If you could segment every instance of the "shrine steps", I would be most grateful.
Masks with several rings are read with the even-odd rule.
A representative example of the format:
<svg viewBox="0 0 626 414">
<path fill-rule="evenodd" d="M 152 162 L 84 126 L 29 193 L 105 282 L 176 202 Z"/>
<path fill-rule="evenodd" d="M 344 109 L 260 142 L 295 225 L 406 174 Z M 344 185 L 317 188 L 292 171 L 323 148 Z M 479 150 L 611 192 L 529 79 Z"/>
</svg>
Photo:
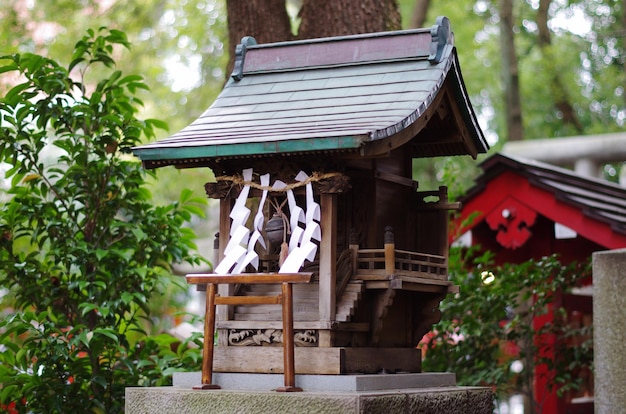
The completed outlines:
<svg viewBox="0 0 626 414">
<path fill-rule="evenodd" d="M 294 306 L 293 304 L 294 322 L 309 321 L 319 321 L 318 307 L 319 301 L 319 285 L 315 283 L 310 284 L 294 285 L 293 290 Z M 364 291 L 364 283 L 360 281 L 351 281 L 346 285 L 336 303 L 336 313 L 335 322 L 350 322 Z M 233 321 L 281 321 L 282 313 L 280 305 L 240 305 L 235 307 Z M 243 296 L 265 296 L 276 295 L 280 293 L 280 286 L 276 285 L 244 285 L 238 293 Z"/>
</svg>

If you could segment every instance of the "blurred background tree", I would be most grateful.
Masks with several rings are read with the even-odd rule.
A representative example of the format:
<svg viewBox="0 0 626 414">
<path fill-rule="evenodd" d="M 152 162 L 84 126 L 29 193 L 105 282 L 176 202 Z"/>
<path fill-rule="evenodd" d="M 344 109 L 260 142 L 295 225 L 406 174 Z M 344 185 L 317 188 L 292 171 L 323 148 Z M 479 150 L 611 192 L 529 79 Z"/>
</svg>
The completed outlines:
<svg viewBox="0 0 626 414">
<path fill-rule="evenodd" d="M 125 72 L 142 74 L 152 91 L 144 97 L 146 116 L 162 119 L 170 125 L 170 132 L 175 132 L 189 123 L 211 104 L 229 73 L 228 62 L 230 53 L 243 35 L 256 36 L 259 42 L 266 42 L 414 27 L 431 27 L 438 15 L 447 15 L 451 20 L 466 86 L 485 132 L 496 150 L 507 140 L 545 138 L 623 131 L 626 114 L 624 38 L 626 7 L 617 0 L 564 1 L 550 0 L 461 0 L 453 2 L 431 0 L 343 1 L 273 0 L 234 1 L 216 0 L 138 0 L 131 3 L 114 0 L 83 0 L 79 2 L 60 0 L 8 0 L 0 4 L 0 21 L 5 29 L 0 34 L 0 52 L 28 51 L 69 57 L 73 41 L 88 27 L 107 26 L 125 31 L 134 47 L 132 54 L 118 62 Z M 435 187 L 449 178 L 457 177 L 452 187 L 466 188 L 474 177 L 473 162 L 463 158 L 416 161 L 415 176 L 425 189 Z M 159 188 L 155 196 L 175 200 L 181 172 L 166 168 L 158 173 Z M 194 170 L 184 171 L 184 178 L 200 195 L 203 182 L 210 178 L 210 171 Z"/>
</svg>

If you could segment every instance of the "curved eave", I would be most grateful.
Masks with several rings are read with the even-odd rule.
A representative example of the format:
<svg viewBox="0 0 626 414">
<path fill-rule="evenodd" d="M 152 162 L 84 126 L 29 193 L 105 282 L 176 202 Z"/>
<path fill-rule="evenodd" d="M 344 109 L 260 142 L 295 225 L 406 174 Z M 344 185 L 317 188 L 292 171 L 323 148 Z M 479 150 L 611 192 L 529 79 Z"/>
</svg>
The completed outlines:
<svg viewBox="0 0 626 414">
<path fill-rule="evenodd" d="M 146 146 L 134 149 L 134 153 L 142 162 L 145 168 L 151 169 L 170 165 L 174 165 L 180 168 L 191 167 L 204 164 L 216 159 L 258 157 L 276 155 L 288 155 L 320 153 L 341 153 L 358 151 L 369 136 L 359 136 L 331 137 L 285 140 L 280 141 L 196 146 L 158 146 L 152 147 Z"/>
<path fill-rule="evenodd" d="M 461 73 L 455 49 L 450 46 L 447 52 L 445 62 L 441 62 L 442 67 L 442 74 L 431 94 L 411 113 L 401 121 L 382 129 L 371 132 L 371 140 L 361 152 L 368 155 L 379 155 L 404 145 L 411 140 L 417 157 L 432 157 L 448 155 L 469 155 L 476 159 L 478 154 L 487 152 L 490 148 L 479 125 L 477 118 L 470 101 Z M 427 127 L 434 114 L 447 104 L 447 109 L 451 111 L 450 122 L 455 124 L 456 132 L 447 136 L 438 136 L 433 139 L 427 137 L 427 133 L 419 134 Z"/>
<path fill-rule="evenodd" d="M 457 155 L 475 155 L 486 151 L 488 147 L 477 122 L 463 83 L 447 19 L 441 18 L 431 31 L 394 32 L 355 37 L 323 39 L 274 45 L 240 45 L 238 57 L 239 66 L 214 103 L 198 118 L 185 128 L 165 140 L 133 148 L 133 152 L 150 168 L 174 164 L 180 167 L 209 164 L 212 160 L 325 153 L 343 157 L 348 150 L 366 157 L 385 156 L 388 152 L 406 144 L 412 157 Z"/>
</svg>

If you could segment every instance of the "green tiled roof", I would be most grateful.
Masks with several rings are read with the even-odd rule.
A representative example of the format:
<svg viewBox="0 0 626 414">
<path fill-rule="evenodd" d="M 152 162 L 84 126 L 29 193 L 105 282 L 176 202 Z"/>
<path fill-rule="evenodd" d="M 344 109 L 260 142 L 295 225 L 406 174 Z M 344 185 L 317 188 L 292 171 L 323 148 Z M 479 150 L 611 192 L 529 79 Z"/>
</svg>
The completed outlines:
<svg viewBox="0 0 626 414">
<path fill-rule="evenodd" d="M 148 169 L 166 165 L 192 165 L 206 160 L 239 157 L 338 152 L 352 152 L 373 156 L 404 144 L 415 137 L 397 138 L 409 130 L 414 133 L 419 145 L 420 135 L 415 126 L 427 111 L 445 85 L 449 85 L 451 99 L 462 119 L 455 131 L 460 131 L 455 142 L 441 132 L 441 143 L 431 137 L 425 140 L 420 156 L 469 154 L 473 156 L 486 151 L 488 147 L 477 122 L 463 83 L 447 18 L 440 18 L 433 28 L 256 45 L 253 38 L 244 38 L 237 48 L 237 57 L 233 74 L 216 100 L 199 118 L 171 137 L 132 149 Z"/>
</svg>

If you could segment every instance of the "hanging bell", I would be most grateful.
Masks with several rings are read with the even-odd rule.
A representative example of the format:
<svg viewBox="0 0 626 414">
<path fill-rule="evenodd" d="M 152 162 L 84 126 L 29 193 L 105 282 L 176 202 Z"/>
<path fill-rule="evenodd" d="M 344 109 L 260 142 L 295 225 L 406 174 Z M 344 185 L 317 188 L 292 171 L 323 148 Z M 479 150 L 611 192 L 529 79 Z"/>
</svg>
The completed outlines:
<svg viewBox="0 0 626 414">
<path fill-rule="evenodd" d="M 267 235 L 268 240 L 272 246 L 276 246 L 283 242 L 285 228 L 283 219 L 279 214 L 274 214 L 272 218 L 266 222 L 265 230 Z"/>
</svg>

